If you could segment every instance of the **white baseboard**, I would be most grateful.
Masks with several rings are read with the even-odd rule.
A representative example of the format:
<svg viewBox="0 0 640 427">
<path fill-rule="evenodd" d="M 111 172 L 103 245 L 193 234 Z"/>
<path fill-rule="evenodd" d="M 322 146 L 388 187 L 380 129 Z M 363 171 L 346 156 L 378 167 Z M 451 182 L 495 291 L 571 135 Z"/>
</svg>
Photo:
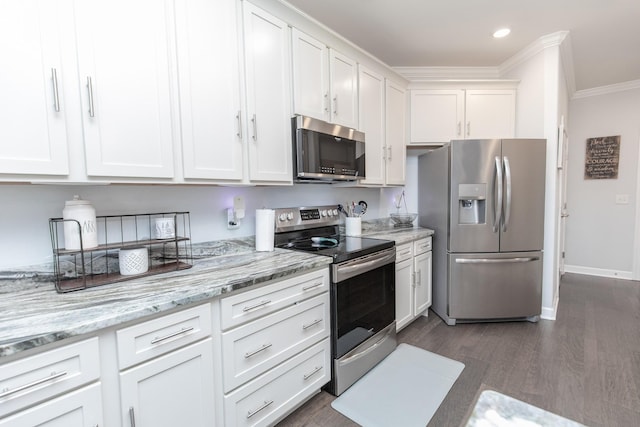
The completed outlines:
<svg viewBox="0 0 640 427">
<path fill-rule="evenodd" d="M 614 278 L 628 280 L 632 280 L 632 271 L 622 271 L 603 269 L 588 267 L 581 266 L 565 265 L 565 272 L 570 273 L 582 274 L 603 277 L 610 278 Z"/>
<path fill-rule="evenodd" d="M 553 307 L 542 307 L 540 318 L 546 320 L 556 320 L 557 311 L 558 307 L 559 299 L 559 295 L 556 295 L 556 296 L 553 303 Z"/>
</svg>

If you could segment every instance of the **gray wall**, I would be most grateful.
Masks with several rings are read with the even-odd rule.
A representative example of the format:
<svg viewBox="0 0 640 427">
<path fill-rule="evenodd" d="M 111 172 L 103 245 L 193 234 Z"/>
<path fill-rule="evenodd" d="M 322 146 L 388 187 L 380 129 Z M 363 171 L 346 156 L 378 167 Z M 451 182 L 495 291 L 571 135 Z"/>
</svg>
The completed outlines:
<svg viewBox="0 0 640 427">
<path fill-rule="evenodd" d="M 598 275 L 631 278 L 634 246 L 638 163 L 638 146 L 640 138 L 640 88 L 625 91 L 574 99 L 570 103 L 569 152 L 567 200 L 569 215 L 566 233 L 566 270 Z M 619 174 L 618 179 L 584 180 L 584 163 L 587 138 L 621 134 Z M 617 194 L 629 195 L 629 204 L 624 205 L 616 204 Z"/>
</svg>

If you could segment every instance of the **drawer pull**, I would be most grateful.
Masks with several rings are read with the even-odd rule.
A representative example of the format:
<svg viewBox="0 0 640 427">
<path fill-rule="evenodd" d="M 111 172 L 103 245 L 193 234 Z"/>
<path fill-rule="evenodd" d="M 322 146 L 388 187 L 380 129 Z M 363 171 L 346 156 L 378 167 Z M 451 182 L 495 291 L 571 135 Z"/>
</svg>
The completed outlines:
<svg viewBox="0 0 640 427">
<path fill-rule="evenodd" d="M 411 251 L 412 250 L 405 250 L 407 251 L 403 251 L 398 254 L 398 255 L 402 256 L 406 255 L 410 255 Z"/>
<path fill-rule="evenodd" d="M 243 308 L 243 311 L 246 312 L 262 307 L 270 303 L 272 301 L 270 300 L 266 300 L 251 306 L 247 306 Z"/>
<path fill-rule="evenodd" d="M 135 419 L 135 415 L 134 408 L 132 407 L 129 408 L 129 413 L 130 423 L 131 427 L 135 427 L 136 426 Z"/>
<path fill-rule="evenodd" d="M 305 330 L 322 322 L 322 319 L 317 319 L 315 320 L 309 324 L 305 325 L 302 326 L 302 329 Z"/>
<path fill-rule="evenodd" d="M 250 418 L 259 412 L 263 410 L 272 404 L 273 404 L 273 400 L 268 400 L 270 401 L 264 401 L 264 404 L 262 405 L 258 408 L 253 411 L 248 411 L 246 418 L 248 419 Z"/>
<path fill-rule="evenodd" d="M 303 287 L 302 290 L 305 291 L 318 287 L 323 285 L 323 282 L 319 282 L 309 286 Z"/>
<path fill-rule="evenodd" d="M 258 349 L 248 353 L 245 353 L 245 358 L 249 358 L 271 347 L 272 345 L 270 342 L 269 344 L 265 344 L 261 347 Z"/>
<path fill-rule="evenodd" d="M 317 373 L 322 370 L 322 366 L 317 366 L 313 371 L 308 374 L 305 374 L 303 378 L 305 379 L 303 380 L 307 380 Z"/>
<path fill-rule="evenodd" d="M 194 330 L 194 327 L 187 327 L 189 328 L 184 328 L 178 331 L 174 332 L 162 337 L 158 337 L 154 338 L 151 342 L 151 344 L 156 344 L 166 340 L 180 335 L 185 334 Z"/>
<path fill-rule="evenodd" d="M 23 385 L 11 390 L 5 388 L 0 395 L 0 399 L 7 397 L 11 395 L 37 386 L 50 381 L 53 381 L 66 375 L 67 375 L 67 371 L 65 371 L 58 373 L 53 372 L 50 376 L 32 382 L 27 384 Z"/>
</svg>

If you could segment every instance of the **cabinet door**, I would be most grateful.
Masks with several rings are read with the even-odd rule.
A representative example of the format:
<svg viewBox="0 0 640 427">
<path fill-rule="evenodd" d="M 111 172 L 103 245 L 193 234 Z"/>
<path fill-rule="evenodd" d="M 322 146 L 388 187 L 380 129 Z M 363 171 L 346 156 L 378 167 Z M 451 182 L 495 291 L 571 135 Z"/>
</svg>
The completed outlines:
<svg viewBox="0 0 640 427">
<path fill-rule="evenodd" d="M 357 80 L 358 76 L 357 63 L 350 58 L 330 48 L 330 76 L 331 98 L 331 122 L 355 129 L 358 129 L 358 115 Z"/>
<path fill-rule="evenodd" d="M 406 98 L 404 89 L 398 85 L 387 80 L 386 83 L 386 136 L 385 136 L 387 156 L 386 167 L 386 184 L 393 185 L 404 185 L 405 181 L 406 155 L 405 119 L 406 103 Z"/>
<path fill-rule="evenodd" d="M 363 184 L 385 184 L 385 178 L 385 126 L 385 102 L 384 98 L 385 90 L 385 82 L 384 77 L 367 69 L 359 64 L 359 88 L 358 92 L 359 104 L 359 118 L 360 130 L 365 133 L 365 158 L 366 162 L 365 169 L 366 180 L 359 181 Z"/>
<path fill-rule="evenodd" d="M 90 386 L 68 393 L 39 405 L 17 413 L 0 421 L 0 427 L 21 427 L 28 426 L 51 427 L 74 427 L 103 426 L 101 384 L 97 383 Z"/>
<path fill-rule="evenodd" d="M 410 143 L 419 143 L 447 142 L 453 139 L 459 139 L 463 138 L 465 90 L 411 90 Z"/>
<path fill-rule="evenodd" d="M 0 91 L 3 101 L 0 106 L 0 174 L 33 174 L 68 175 L 67 134 L 65 120 L 65 107 L 62 80 L 59 22 L 59 13 L 72 13 L 59 10 L 63 3 L 43 0 L 7 0 L 0 2 Z"/>
<path fill-rule="evenodd" d="M 243 179 L 243 133 L 241 127 L 240 79 L 236 9 L 236 2 L 232 0 L 209 1 L 205 0 L 176 0 L 177 47 L 184 177 L 239 181 Z"/>
<path fill-rule="evenodd" d="M 413 318 L 413 273 L 413 259 L 411 258 L 400 262 L 396 262 L 396 272 L 395 276 L 396 284 L 396 330 L 398 331 L 408 324 Z"/>
<path fill-rule="evenodd" d="M 431 304 L 431 287 L 432 265 L 432 252 L 427 252 L 414 257 L 415 285 L 414 316 L 418 315 L 425 311 Z"/>
<path fill-rule="evenodd" d="M 173 137 L 170 84 L 169 56 L 170 50 L 167 34 L 171 2 L 164 0 L 76 0 L 76 16 L 80 86 L 82 101 L 87 174 L 101 176 L 156 177 L 173 177 Z"/>
<path fill-rule="evenodd" d="M 214 386 L 212 344 L 211 338 L 200 342 L 173 352 L 123 372 L 120 375 L 121 391 L 121 413 L 122 425 L 128 427 L 171 427 L 179 426 L 202 427 L 215 425 L 214 410 Z"/>
<path fill-rule="evenodd" d="M 243 5 L 244 11 L 244 31 L 247 103 L 249 138 L 249 180 L 256 182 L 292 182 L 292 150 L 290 91 L 291 84 L 290 73 L 288 31 L 287 24 L 245 1 Z"/>
<path fill-rule="evenodd" d="M 321 42 L 294 28 L 292 32 L 292 36 L 294 111 L 297 114 L 309 116 L 325 121 L 329 121 L 329 79 L 328 48 Z"/>
<path fill-rule="evenodd" d="M 497 138 L 513 138 L 515 135 L 515 90 L 505 89 L 498 90 L 466 90 L 466 119 L 465 138 L 470 139 Z"/>
</svg>

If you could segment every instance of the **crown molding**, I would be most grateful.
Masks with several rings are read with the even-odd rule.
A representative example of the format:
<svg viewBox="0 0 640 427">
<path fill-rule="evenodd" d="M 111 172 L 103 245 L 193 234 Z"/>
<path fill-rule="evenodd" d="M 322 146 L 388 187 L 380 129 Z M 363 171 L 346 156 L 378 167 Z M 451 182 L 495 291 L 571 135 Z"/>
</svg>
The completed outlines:
<svg viewBox="0 0 640 427">
<path fill-rule="evenodd" d="M 541 37 L 505 61 L 497 67 L 501 76 L 503 75 L 515 67 L 527 61 L 539 53 L 548 48 L 561 45 L 564 40 L 568 37 L 569 33 L 568 31 L 559 31 Z"/>
<path fill-rule="evenodd" d="M 413 82 L 441 80 L 489 79 L 496 79 L 500 77 L 497 67 L 391 67 L 398 73 L 410 81 Z"/>
<path fill-rule="evenodd" d="M 640 80 L 635 80 L 627 82 L 619 83 L 615 84 L 577 91 L 573 94 L 572 99 L 577 99 L 610 94 L 624 91 L 631 90 L 640 89 Z"/>
</svg>

